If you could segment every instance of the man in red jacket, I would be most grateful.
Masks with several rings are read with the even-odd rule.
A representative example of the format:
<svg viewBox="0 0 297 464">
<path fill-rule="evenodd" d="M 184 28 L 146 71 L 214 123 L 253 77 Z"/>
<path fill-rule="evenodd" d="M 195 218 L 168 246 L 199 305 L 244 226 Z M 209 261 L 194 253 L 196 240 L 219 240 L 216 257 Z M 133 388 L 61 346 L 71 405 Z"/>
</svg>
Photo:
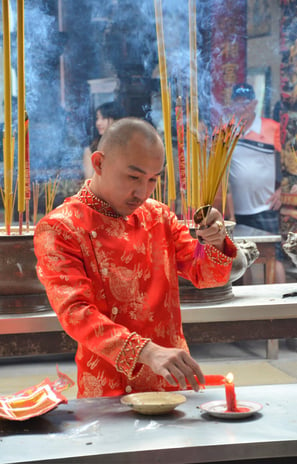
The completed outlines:
<svg viewBox="0 0 297 464">
<path fill-rule="evenodd" d="M 182 330 L 178 282 L 178 274 L 191 280 L 198 288 L 225 285 L 229 279 L 233 259 L 236 255 L 236 247 L 226 236 L 220 213 L 213 208 L 208 219 L 209 227 L 197 232 L 205 242 L 202 253 L 194 253 L 199 240 L 192 238 L 187 227 L 180 223 L 167 206 L 150 198 L 164 165 L 164 148 L 161 138 L 150 124 L 136 118 L 124 118 L 114 123 L 104 134 L 92 159 L 94 173 L 77 194 L 70 198 L 40 221 L 35 232 L 35 250 L 38 261 L 37 270 L 40 280 L 45 286 L 49 300 L 66 332 L 78 343 L 76 358 L 78 370 L 78 397 L 108 396 L 141 391 L 158 391 L 185 388 L 188 383 L 197 391 L 204 378 L 200 367 L 190 355 Z"/>
</svg>

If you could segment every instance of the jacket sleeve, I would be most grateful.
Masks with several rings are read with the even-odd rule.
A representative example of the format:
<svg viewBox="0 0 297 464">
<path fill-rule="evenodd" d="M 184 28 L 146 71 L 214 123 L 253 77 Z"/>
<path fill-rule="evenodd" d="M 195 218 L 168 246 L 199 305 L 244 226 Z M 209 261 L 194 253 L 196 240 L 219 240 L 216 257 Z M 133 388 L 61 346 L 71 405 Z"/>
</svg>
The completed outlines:
<svg viewBox="0 0 297 464">
<path fill-rule="evenodd" d="M 224 252 L 219 251 L 216 247 L 206 244 L 202 245 L 197 239 L 192 237 L 187 227 L 179 223 L 175 215 L 171 214 L 171 228 L 175 243 L 176 255 L 178 274 L 184 278 L 189 280 L 198 288 L 208 288 L 222 286 L 226 284 L 229 280 L 232 267 L 232 263 L 237 253 L 237 247 L 228 236 L 226 236 Z"/>
<path fill-rule="evenodd" d="M 142 366 L 137 361 L 142 348 L 148 343 L 149 339 L 144 338 L 134 332 L 130 332 L 127 328 L 112 321 L 108 316 L 104 314 L 106 306 L 105 300 L 97 297 L 91 280 L 86 273 L 82 250 L 83 242 L 80 243 L 79 234 L 75 234 L 66 224 L 46 217 L 39 222 L 35 231 L 34 240 L 35 253 L 37 258 L 37 273 L 40 280 L 45 287 L 51 306 L 57 314 L 59 320 L 66 333 L 93 353 L 99 355 L 109 362 L 119 371 L 132 378 L 138 374 Z"/>
</svg>

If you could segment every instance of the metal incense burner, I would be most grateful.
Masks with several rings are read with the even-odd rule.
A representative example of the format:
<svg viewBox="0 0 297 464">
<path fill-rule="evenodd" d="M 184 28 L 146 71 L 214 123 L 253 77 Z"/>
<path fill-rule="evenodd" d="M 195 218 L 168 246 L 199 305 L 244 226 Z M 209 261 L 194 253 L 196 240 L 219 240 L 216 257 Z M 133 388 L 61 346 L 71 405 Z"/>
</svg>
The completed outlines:
<svg viewBox="0 0 297 464">
<path fill-rule="evenodd" d="M 33 231 L 22 235 L 17 235 L 12 229 L 12 234 L 7 236 L 2 228 L 0 232 L 0 314 L 14 314 L 31 313 L 49 310 L 51 309 L 43 286 L 37 278 L 36 269 L 36 258 L 34 253 L 33 238 Z"/>
</svg>

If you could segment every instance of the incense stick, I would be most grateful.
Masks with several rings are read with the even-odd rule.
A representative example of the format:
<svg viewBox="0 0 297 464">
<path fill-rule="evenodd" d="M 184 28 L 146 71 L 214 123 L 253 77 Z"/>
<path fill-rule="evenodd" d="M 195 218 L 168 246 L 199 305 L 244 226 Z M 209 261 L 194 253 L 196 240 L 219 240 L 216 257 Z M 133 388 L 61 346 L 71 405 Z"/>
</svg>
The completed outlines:
<svg viewBox="0 0 297 464">
<path fill-rule="evenodd" d="M 12 164 L 12 150 L 11 143 L 12 139 L 11 132 L 12 111 L 11 104 L 11 57 L 10 34 L 9 1 L 2 0 L 2 17 L 3 25 L 2 23 L 3 37 L 3 55 L 4 63 L 3 61 L 4 93 L 4 122 L 5 136 L 3 142 L 4 175 L 4 188 L 5 196 L 4 194 L 5 204 L 5 223 L 7 235 L 10 235 L 10 231 L 12 212 L 11 210 L 12 206 L 12 179 L 13 173 Z"/>
<path fill-rule="evenodd" d="M 168 173 L 168 205 L 172 206 L 176 198 L 174 164 L 172 152 L 171 116 L 171 109 L 170 90 L 168 85 L 165 48 L 165 43 L 164 38 L 163 27 L 162 0 L 154 0 L 155 12 L 156 31 L 157 39 L 159 68 L 161 92 L 162 107 L 164 130 L 165 147 Z"/>
</svg>

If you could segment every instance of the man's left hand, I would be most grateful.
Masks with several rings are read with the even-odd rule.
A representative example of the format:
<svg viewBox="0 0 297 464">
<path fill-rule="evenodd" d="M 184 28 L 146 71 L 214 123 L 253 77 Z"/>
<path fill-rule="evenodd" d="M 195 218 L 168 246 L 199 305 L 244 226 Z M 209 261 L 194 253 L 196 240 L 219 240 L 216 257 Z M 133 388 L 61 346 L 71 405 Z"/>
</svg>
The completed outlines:
<svg viewBox="0 0 297 464">
<path fill-rule="evenodd" d="M 203 240 L 204 242 L 214 246 L 220 250 L 220 251 L 224 251 L 224 243 L 226 235 L 226 231 L 223 218 L 220 212 L 213 207 L 208 215 L 206 223 L 207 227 L 203 228 L 199 228 L 199 224 L 196 228 L 196 236 Z"/>
</svg>

